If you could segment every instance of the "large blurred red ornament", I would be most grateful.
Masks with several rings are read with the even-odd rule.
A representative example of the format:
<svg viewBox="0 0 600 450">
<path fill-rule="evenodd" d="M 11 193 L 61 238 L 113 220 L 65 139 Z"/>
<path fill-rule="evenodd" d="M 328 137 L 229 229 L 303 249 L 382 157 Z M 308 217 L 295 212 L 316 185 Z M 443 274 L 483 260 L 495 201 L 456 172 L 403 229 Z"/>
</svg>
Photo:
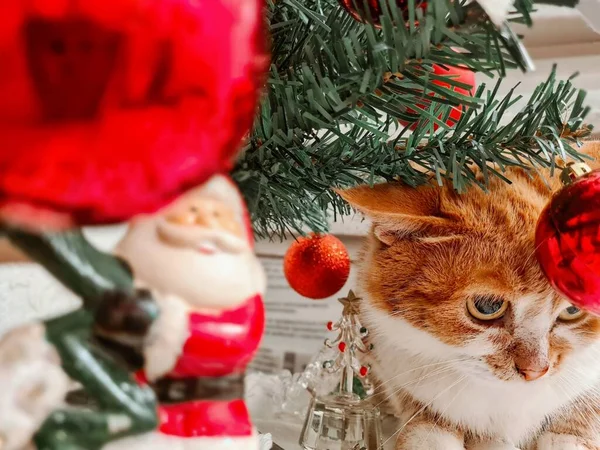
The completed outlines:
<svg viewBox="0 0 600 450">
<path fill-rule="evenodd" d="M 552 286 L 571 301 L 573 305 L 593 313 L 600 315 L 600 171 L 595 171 L 580 177 L 557 193 L 543 211 L 538 223 L 536 233 L 536 249 L 538 261 Z M 574 167 L 583 167 L 583 173 L 590 170 L 584 165 L 575 165 Z"/>
<path fill-rule="evenodd" d="M 262 16 L 263 0 L 219 0 L 203 1 L 171 0 L 37 0 L 0 2 L 0 53 L 2 60 L 0 85 L 0 219 L 15 223 L 34 226 L 40 217 L 58 227 L 64 226 L 122 221 L 136 214 L 156 210 L 190 187 L 198 185 L 214 173 L 230 168 L 241 140 L 251 126 L 264 71 L 268 64 Z"/>
<path fill-rule="evenodd" d="M 360 22 L 369 22 L 379 26 L 381 16 L 383 15 L 382 5 L 385 5 L 387 0 L 338 0 L 341 6 L 343 6 L 354 19 Z M 409 0 L 394 0 L 404 19 L 408 21 L 408 16 Z M 427 1 L 421 0 L 415 0 L 415 7 L 424 11 L 427 11 Z"/>
<path fill-rule="evenodd" d="M 441 80 L 433 80 L 432 84 L 448 89 L 452 89 L 455 92 L 465 96 L 474 96 L 476 89 L 476 81 L 474 72 L 465 68 L 450 66 L 441 66 L 433 63 L 432 67 L 434 75 L 447 76 L 454 80 L 465 84 L 472 87 L 468 90 L 457 86 L 453 86 L 446 82 Z M 463 104 L 457 106 L 453 106 L 445 123 L 452 128 L 460 119 L 463 113 Z M 425 98 L 423 103 L 416 103 L 419 108 L 427 110 L 432 103 Z M 418 116 L 420 112 L 408 108 L 406 113 L 418 115 L 414 119 L 418 121 Z M 404 126 L 411 124 L 411 122 L 403 120 L 398 121 Z M 413 122 L 410 128 L 413 130 L 417 128 L 417 122 Z M 438 129 L 440 125 L 434 124 L 434 130 Z M 437 118 L 442 120 L 442 114 Z M 433 96 L 432 92 L 428 95 Z"/>
<path fill-rule="evenodd" d="M 337 293 L 345 284 L 348 278 L 350 270 L 350 261 L 348 253 L 343 243 L 333 235 L 312 235 L 307 237 L 301 237 L 290 246 L 284 258 L 284 272 L 287 280 L 292 288 L 301 295 L 313 299 L 324 299 Z"/>
</svg>

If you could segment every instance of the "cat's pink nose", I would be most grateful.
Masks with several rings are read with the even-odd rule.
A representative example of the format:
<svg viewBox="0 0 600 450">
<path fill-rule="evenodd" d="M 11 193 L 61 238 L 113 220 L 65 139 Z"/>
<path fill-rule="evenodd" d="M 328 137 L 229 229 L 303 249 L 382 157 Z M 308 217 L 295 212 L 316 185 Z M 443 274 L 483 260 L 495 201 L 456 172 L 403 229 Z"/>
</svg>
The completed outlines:
<svg viewBox="0 0 600 450">
<path fill-rule="evenodd" d="M 541 378 L 546 375 L 549 370 L 548 366 L 541 368 L 521 368 L 517 366 L 517 370 L 522 377 L 527 381 L 533 381 Z"/>
</svg>

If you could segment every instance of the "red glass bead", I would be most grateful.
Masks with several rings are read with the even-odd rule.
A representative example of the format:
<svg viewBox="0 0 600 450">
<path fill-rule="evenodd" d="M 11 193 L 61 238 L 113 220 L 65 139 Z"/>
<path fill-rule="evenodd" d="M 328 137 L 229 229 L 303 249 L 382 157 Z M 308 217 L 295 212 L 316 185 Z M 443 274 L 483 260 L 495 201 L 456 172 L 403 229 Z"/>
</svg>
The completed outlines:
<svg viewBox="0 0 600 450">
<path fill-rule="evenodd" d="M 333 322 L 331 321 L 330 320 L 327 324 L 327 329 L 330 331 L 334 330 L 333 329 Z"/>
<path fill-rule="evenodd" d="M 338 346 L 339 351 L 343 353 L 345 352 L 346 348 L 346 343 L 342 342 L 340 342 Z"/>
<path fill-rule="evenodd" d="M 571 301 L 577 307 L 600 315 L 600 171 L 595 171 L 582 177 L 556 194 L 540 216 L 536 232 L 536 254 L 541 267 L 552 286 Z"/>
<path fill-rule="evenodd" d="M 474 96 L 477 89 L 475 73 L 471 70 L 462 67 L 444 66 L 432 64 L 433 74 L 448 77 L 472 87 L 468 90 L 463 88 L 451 85 L 443 80 L 436 79 L 432 81 L 434 85 L 453 90 L 455 92 L 465 96 Z M 449 127 L 453 127 L 459 121 L 462 116 L 463 112 L 466 108 L 461 105 L 457 105 L 452 108 L 446 123 Z M 409 107 L 406 112 L 413 115 L 413 121 L 407 120 L 399 119 L 399 123 L 405 126 L 411 125 L 411 130 L 415 130 L 418 125 L 417 121 L 421 118 L 420 111 L 416 111 Z M 423 102 L 417 103 L 417 107 L 427 110 L 431 107 L 431 102 L 423 95 Z M 439 129 L 439 125 L 434 123 L 434 130 Z M 431 97 L 434 95 L 431 91 L 428 95 Z M 441 113 L 437 119 L 442 120 Z"/>
<path fill-rule="evenodd" d="M 365 377 L 368 373 L 368 368 L 364 366 L 361 366 L 359 373 L 361 377 Z"/>
<path fill-rule="evenodd" d="M 372 21 L 375 25 L 380 25 L 380 17 L 383 13 L 382 6 L 384 2 L 380 0 L 367 0 L 368 13 L 362 0 L 338 0 L 339 2 L 354 19 L 360 22 L 368 22 Z M 395 0 L 400 13 L 406 21 L 408 19 L 408 0 Z M 424 13 L 427 9 L 427 2 L 423 0 L 415 0 L 415 8 L 423 10 Z"/>
</svg>

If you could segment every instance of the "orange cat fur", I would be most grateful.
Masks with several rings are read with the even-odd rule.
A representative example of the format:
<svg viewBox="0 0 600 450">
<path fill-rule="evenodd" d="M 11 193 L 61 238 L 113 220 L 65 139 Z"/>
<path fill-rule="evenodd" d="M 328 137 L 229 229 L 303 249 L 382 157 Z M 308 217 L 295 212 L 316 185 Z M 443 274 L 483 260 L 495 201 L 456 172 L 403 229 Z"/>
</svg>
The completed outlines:
<svg viewBox="0 0 600 450">
<path fill-rule="evenodd" d="M 569 450 L 600 449 L 600 319 L 580 313 L 550 288 L 534 256 L 534 237 L 537 218 L 559 185 L 557 177 L 550 178 L 548 172 L 532 178 L 520 169 L 509 169 L 506 174 L 513 184 L 492 178 L 488 194 L 475 186 L 463 194 L 456 194 L 451 187 L 424 186 L 416 189 L 393 183 L 353 188 L 339 194 L 374 222 L 365 246 L 358 284 L 365 300 L 361 306 L 362 319 L 371 332 L 373 373 L 379 381 L 377 393 L 390 404 L 399 419 L 396 450 Z M 600 156 L 600 142 L 589 142 L 583 151 L 595 157 Z"/>
</svg>

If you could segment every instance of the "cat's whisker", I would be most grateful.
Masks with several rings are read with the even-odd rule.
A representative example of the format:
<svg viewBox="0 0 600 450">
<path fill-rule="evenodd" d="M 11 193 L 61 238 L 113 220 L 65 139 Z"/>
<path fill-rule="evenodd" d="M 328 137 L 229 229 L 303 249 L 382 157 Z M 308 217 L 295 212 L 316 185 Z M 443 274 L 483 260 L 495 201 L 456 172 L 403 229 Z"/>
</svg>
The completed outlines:
<svg viewBox="0 0 600 450">
<path fill-rule="evenodd" d="M 449 367 L 447 368 L 443 368 L 436 371 L 431 372 L 421 377 L 412 380 L 397 387 L 394 391 L 379 402 L 376 406 L 379 406 L 398 394 L 401 391 L 405 388 L 414 384 L 417 384 L 424 380 L 429 379 L 432 381 L 438 381 L 446 378 L 452 374 Z M 434 376 L 443 374 L 445 373 L 447 374 L 442 377 L 431 380 Z"/>
<path fill-rule="evenodd" d="M 563 382 L 571 387 L 578 387 L 573 383 L 581 382 L 585 381 L 584 375 L 579 369 L 575 368 L 568 368 L 568 373 L 572 375 L 573 380 L 569 379 L 563 378 Z M 600 397 L 600 387 L 596 386 L 592 386 L 585 389 L 586 397 L 581 397 L 581 393 L 578 392 L 577 394 L 570 397 L 572 401 L 576 401 L 580 402 L 583 401 L 587 401 L 590 394 L 595 394 Z M 578 391 L 577 388 L 573 390 Z"/>
<path fill-rule="evenodd" d="M 447 374 L 441 377 L 433 379 L 432 381 L 438 381 L 445 378 L 451 374 L 449 368 L 443 368 L 443 369 L 432 372 L 425 375 L 421 377 L 413 379 L 397 387 L 395 387 L 393 391 L 379 402 L 376 406 L 379 406 L 383 403 L 387 402 L 391 398 L 396 396 L 404 389 L 410 386 L 418 383 L 425 380 L 430 379 L 430 380 L 437 375 Z"/>
<path fill-rule="evenodd" d="M 586 379 L 584 378 L 586 374 L 576 367 L 567 367 L 566 369 L 567 373 L 572 375 L 575 379 L 582 381 Z M 600 391 L 598 387 L 592 387 L 589 389 Z M 569 380 L 564 380 L 567 381 Z"/>
<path fill-rule="evenodd" d="M 600 334 L 599 332 L 583 330 L 578 330 L 577 333 L 579 335 L 588 335 L 600 338 Z M 593 349 L 597 351 L 600 350 L 600 349 Z"/>
<path fill-rule="evenodd" d="M 423 365 L 409 370 L 395 375 L 387 380 L 380 383 L 380 386 L 384 386 L 396 379 L 403 376 L 408 374 L 414 372 L 424 369 L 438 366 L 443 365 L 449 365 L 453 364 L 467 361 L 472 358 L 458 358 L 453 360 L 441 361 L 440 362 Z"/>
<path fill-rule="evenodd" d="M 536 255 L 537 251 L 544 242 L 540 242 L 534 249 L 525 259 L 524 265 L 528 265 L 528 264 L 533 262 L 536 257 Z"/>
<path fill-rule="evenodd" d="M 393 317 L 398 316 L 410 311 L 410 308 L 406 308 L 401 310 L 396 310 L 391 313 L 390 316 L 391 317 Z"/>
<path fill-rule="evenodd" d="M 580 420 L 586 423 L 588 427 L 592 427 L 595 422 L 595 418 L 590 415 L 589 411 L 581 409 L 588 406 L 584 402 L 582 405 L 582 399 L 572 398 L 568 406 L 568 417 L 572 420 L 574 415 L 579 416 Z"/>
<path fill-rule="evenodd" d="M 600 393 L 596 388 L 586 390 L 586 397 L 580 397 L 581 394 L 573 395 L 566 391 L 565 384 L 576 392 L 578 390 L 572 388 L 577 386 L 573 384 L 582 379 L 581 378 L 581 374 L 574 368 L 569 367 L 567 371 L 568 374 L 572 375 L 572 378 L 562 377 L 563 384 L 557 384 L 569 400 L 569 411 L 571 415 L 576 413 L 589 427 L 593 427 L 594 419 L 590 414 L 589 411 L 584 411 L 582 407 L 589 407 L 588 398 L 590 392 L 595 392 L 598 396 Z"/>
<path fill-rule="evenodd" d="M 384 449 L 386 444 L 393 438 L 400 434 L 414 419 L 426 409 L 432 405 L 436 400 L 448 391 L 453 388 L 466 379 L 465 375 L 458 380 L 445 388 L 436 395 L 435 395 L 431 401 L 424 405 L 415 413 L 395 432 L 386 440 L 383 443 L 380 448 L 380 450 Z"/>
<path fill-rule="evenodd" d="M 433 430 L 438 424 L 445 415 L 447 411 L 450 407 L 452 404 L 464 390 L 464 389 L 468 387 L 468 384 L 466 384 L 461 388 L 459 389 L 453 397 L 448 403 L 448 404 L 438 415 L 437 419 L 436 419 L 432 428 L 427 435 L 423 441 L 426 442 L 433 431 Z"/>
<path fill-rule="evenodd" d="M 556 387 L 560 388 L 560 389 L 567 399 L 569 399 L 572 397 L 570 393 L 568 393 L 564 387 L 559 383 L 560 384 L 556 384 Z M 568 417 L 563 409 L 562 409 L 558 411 L 558 413 L 563 420 Z M 559 396 L 559 395 L 555 390 L 553 385 L 550 385 L 551 389 L 554 391 L 555 395 Z"/>
</svg>

